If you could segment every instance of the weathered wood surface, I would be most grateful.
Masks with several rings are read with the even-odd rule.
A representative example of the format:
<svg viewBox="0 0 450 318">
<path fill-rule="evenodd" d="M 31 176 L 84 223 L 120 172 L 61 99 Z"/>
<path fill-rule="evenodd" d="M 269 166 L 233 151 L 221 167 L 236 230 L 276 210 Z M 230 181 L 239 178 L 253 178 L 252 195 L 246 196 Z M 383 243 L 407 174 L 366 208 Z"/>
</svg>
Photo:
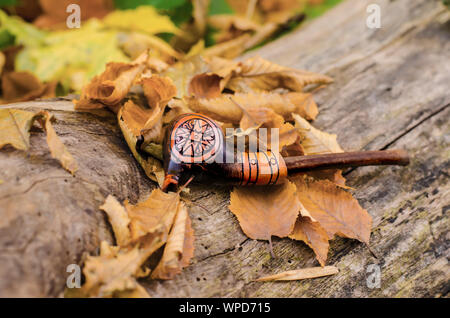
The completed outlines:
<svg viewBox="0 0 450 318">
<path fill-rule="evenodd" d="M 403 148 L 412 154 L 412 164 L 406 168 L 392 167 L 361 168 L 347 173 L 348 184 L 356 189 L 355 195 L 374 218 L 371 246 L 379 259 L 374 258 L 363 244 L 350 240 L 338 238 L 332 242 L 328 263 L 339 267 L 340 273 L 334 276 L 299 282 L 265 283 L 252 281 L 260 276 L 287 270 L 318 265 L 311 250 L 302 243 L 284 239 L 274 239 L 275 259 L 271 258 L 265 242 L 249 240 L 242 232 L 235 218 L 228 209 L 230 189 L 211 186 L 193 186 L 190 199 L 207 209 L 192 205 L 190 211 L 196 236 L 195 262 L 172 281 L 143 281 L 150 294 L 157 297 L 236 297 L 338 297 L 447 296 L 450 284 L 449 251 L 450 145 L 450 13 L 436 0 L 348 0 L 328 13 L 297 31 L 253 52 L 283 65 L 323 72 L 334 77 L 335 83 L 320 92 L 317 97 L 321 112 L 314 126 L 338 134 L 338 139 L 345 150 Z M 127 148 L 113 116 L 107 113 L 73 113 L 70 101 L 55 100 L 17 104 L 8 106 L 35 109 L 49 109 L 57 119 L 55 129 L 81 166 L 75 177 L 70 177 L 48 153 L 43 132 L 33 132 L 29 154 L 11 150 L 0 152 L 0 264 L 0 296 L 60 296 L 65 284 L 67 264 L 80 262 L 84 252 L 95 253 L 101 239 L 112 240 L 111 230 L 99 206 L 108 194 L 134 202 L 145 197 L 155 185 L 147 179 Z M 366 8 L 369 3 L 381 4 L 382 29 L 371 30 L 366 27 Z M 381 288 L 368 288 L 366 281 L 369 264 L 378 264 L 381 268 Z"/>
</svg>

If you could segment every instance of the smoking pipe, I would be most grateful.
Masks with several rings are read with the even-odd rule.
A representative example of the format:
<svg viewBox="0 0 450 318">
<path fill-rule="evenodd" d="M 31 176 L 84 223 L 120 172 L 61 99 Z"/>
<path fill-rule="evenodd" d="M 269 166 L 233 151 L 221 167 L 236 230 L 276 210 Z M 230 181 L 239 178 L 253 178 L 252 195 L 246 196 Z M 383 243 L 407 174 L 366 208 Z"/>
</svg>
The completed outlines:
<svg viewBox="0 0 450 318">
<path fill-rule="evenodd" d="M 254 185 L 270 185 L 282 182 L 289 174 L 316 170 L 339 169 L 350 167 L 377 165 L 407 165 L 409 161 L 408 154 L 403 150 L 365 151 L 287 157 L 283 157 L 278 153 L 267 151 L 234 153 L 234 149 L 227 149 L 222 130 L 211 118 L 200 114 L 191 113 L 182 115 L 173 121 L 166 134 L 164 145 L 164 161 L 165 177 L 162 191 L 175 191 L 181 181 L 181 177 L 186 177 L 187 173 L 201 180 L 206 176 L 209 181 L 217 182 L 225 180 L 230 183 L 243 186 Z M 231 151 L 232 160 L 229 160 Z"/>
</svg>

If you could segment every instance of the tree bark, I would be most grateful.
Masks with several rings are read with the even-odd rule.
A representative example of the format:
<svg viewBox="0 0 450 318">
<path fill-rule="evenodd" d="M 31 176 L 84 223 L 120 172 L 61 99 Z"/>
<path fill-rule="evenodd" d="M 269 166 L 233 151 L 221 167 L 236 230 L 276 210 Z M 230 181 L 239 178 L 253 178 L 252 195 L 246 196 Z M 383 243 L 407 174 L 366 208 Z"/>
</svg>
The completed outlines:
<svg viewBox="0 0 450 318">
<path fill-rule="evenodd" d="M 194 263 L 171 281 L 142 281 L 153 297 L 304 297 L 383 297 L 406 296 L 423 297 L 448 296 L 450 269 L 448 265 L 449 247 L 449 186 L 450 100 L 450 13 L 438 0 L 347 0 L 318 19 L 248 55 L 256 54 L 282 65 L 324 73 L 335 78 L 334 83 L 316 94 L 321 113 L 313 126 L 338 135 L 338 140 L 345 151 L 406 149 L 412 157 L 408 167 L 367 167 L 349 170 L 344 174 L 361 204 L 374 219 L 370 245 L 378 258 L 374 258 L 367 247 L 357 241 L 339 238 L 332 241 L 327 264 L 339 267 L 338 275 L 299 282 L 254 282 L 259 277 L 283 271 L 319 265 L 311 250 L 303 243 L 286 238 L 272 240 L 276 258 L 271 258 L 267 243 L 248 239 L 242 232 L 236 219 L 228 209 L 230 188 L 207 185 L 192 185 L 190 196 L 193 204 L 189 209 L 196 238 Z M 145 198 L 156 185 L 147 178 L 129 151 L 113 115 L 105 111 L 77 114 L 69 100 L 53 99 L 5 106 L 32 110 L 48 109 L 56 118 L 55 129 L 79 164 L 79 170 L 73 178 L 49 154 L 43 132 L 33 132 L 29 153 L 7 149 L 0 152 L 0 296 L 60 296 L 65 286 L 68 264 L 81 264 L 83 253 L 96 253 L 101 240 L 113 241 L 111 229 L 100 206 L 108 194 L 135 202 Z M 381 29 L 366 28 L 366 8 L 372 2 L 381 6 Z M 379 265 L 381 276 L 379 288 L 368 283 L 371 264 Z"/>
</svg>

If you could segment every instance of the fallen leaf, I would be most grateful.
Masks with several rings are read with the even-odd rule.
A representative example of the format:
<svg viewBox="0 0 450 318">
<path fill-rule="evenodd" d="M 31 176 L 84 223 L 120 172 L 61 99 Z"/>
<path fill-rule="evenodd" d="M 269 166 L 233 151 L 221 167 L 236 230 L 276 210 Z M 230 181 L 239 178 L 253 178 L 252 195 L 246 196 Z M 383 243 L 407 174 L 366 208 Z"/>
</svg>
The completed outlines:
<svg viewBox="0 0 450 318">
<path fill-rule="evenodd" d="M 0 109 L 0 149 L 8 143 L 17 149 L 22 150 L 28 150 L 30 143 L 29 139 L 30 135 L 29 132 L 35 120 L 39 121 L 42 127 L 46 132 L 46 140 L 50 151 L 53 158 L 57 159 L 65 169 L 74 174 L 78 167 L 77 163 L 57 135 L 51 123 L 52 116 L 48 112 L 44 111 L 36 113 L 13 109 Z"/>
<path fill-rule="evenodd" d="M 204 57 L 204 61 L 206 64 L 209 71 L 193 76 L 189 83 L 188 90 L 189 95 L 192 95 L 198 98 L 218 98 L 229 80 L 235 72 L 239 70 L 239 63 L 226 59 L 213 56 L 209 57 Z"/>
<path fill-rule="evenodd" d="M 240 63 L 241 71 L 228 81 L 227 88 L 228 88 L 236 92 L 242 92 L 246 93 L 259 90 L 270 91 L 277 88 L 285 88 L 297 92 L 302 92 L 305 86 L 311 84 L 327 84 L 332 82 L 332 79 L 327 76 L 311 72 L 294 69 L 282 66 L 271 62 L 260 57 L 252 57 Z"/>
<path fill-rule="evenodd" d="M 177 90 L 177 94 L 176 97 L 181 98 L 185 96 L 189 95 L 189 85 L 193 77 L 198 74 L 204 73 L 209 71 L 209 67 L 205 60 L 202 56 L 196 55 L 175 64 L 169 68 L 164 72 L 160 75 L 171 78 Z"/>
<path fill-rule="evenodd" d="M 189 84 L 188 92 L 189 94 L 198 98 L 205 98 L 209 99 L 212 98 L 216 98 L 220 96 L 223 89 L 222 84 L 223 78 L 217 74 L 211 73 L 203 73 L 194 76 L 191 80 Z"/>
<path fill-rule="evenodd" d="M 191 258 L 193 257 L 194 249 L 193 243 L 194 239 L 194 234 L 189 216 L 185 205 L 181 202 L 173 226 L 165 247 L 162 258 L 157 266 L 152 273 L 151 277 L 154 279 L 173 279 L 175 275 L 181 273 L 182 268 L 188 266 Z"/>
<path fill-rule="evenodd" d="M 134 293 L 136 289 L 142 294 L 143 290 L 139 285 L 135 277 L 137 273 L 141 272 L 141 267 L 149 255 L 149 250 L 142 249 L 137 246 L 131 249 L 127 250 L 109 246 L 106 242 L 102 241 L 99 256 L 87 256 L 83 270 L 85 277 L 85 283 L 78 292 L 87 297 L 111 297 L 120 296 L 121 292 Z"/>
<path fill-rule="evenodd" d="M 231 192 L 229 209 L 237 218 L 244 233 L 252 239 L 267 240 L 271 241 L 271 236 L 285 237 L 292 233 L 300 208 L 300 203 L 296 194 L 296 186 L 290 181 L 280 185 L 267 187 L 259 187 L 253 188 L 237 187 Z"/>
<path fill-rule="evenodd" d="M 312 177 L 317 180 L 321 180 L 325 179 L 330 181 L 341 187 L 345 188 L 346 189 L 350 189 L 344 184 L 346 183 L 346 179 L 344 178 L 342 174 L 342 170 L 331 169 L 329 170 L 323 170 L 311 171 L 306 174 L 311 177 Z"/>
<path fill-rule="evenodd" d="M 131 205 L 127 200 L 124 204 L 130 219 L 130 223 L 131 237 L 132 241 L 139 240 L 147 235 L 147 234 L 152 233 L 159 229 L 166 235 L 168 234 L 172 226 L 175 217 L 180 207 L 180 199 L 178 194 L 173 192 L 165 193 L 158 188 L 153 190 L 148 199 L 135 205 Z"/>
<path fill-rule="evenodd" d="M 304 119 L 296 114 L 292 114 L 295 120 L 295 128 L 297 128 L 300 136 L 302 138 L 301 143 L 306 155 L 311 155 L 329 153 L 338 153 L 343 151 L 337 142 L 337 136 L 333 134 L 329 134 L 321 131 L 315 128 L 308 122 Z"/>
<path fill-rule="evenodd" d="M 117 116 L 120 127 L 123 135 L 133 155 L 138 162 L 144 170 L 147 176 L 152 180 L 158 182 L 159 185 L 162 186 L 164 179 L 165 173 L 161 161 L 151 156 L 147 156 L 143 157 L 136 149 L 137 139 L 136 132 L 133 127 L 128 127 L 127 123 L 123 119 L 123 113 L 124 107 L 121 107 L 118 112 Z"/>
<path fill-rule="evenodd" d="M 173 23 L 168 16 L 160 15 L 154 7 L 150 6 L 140 6 L 135 9 L 125 10 L 116 10 L 107 15 L 103 20 L 103 22 L 107 27 L 140 32 L 148 34 L 169 33 L 178 34 L 179 30 Z"/>
<path fill-rule="evenodd" d="M 144 78 L 140 82 L 143 88 L 144 94 L 148 102 L 151 107 L 160 108 L 166 106 L 171 99 L 177 94 L 177 90 L 172 80 L 168 77 L 163 77 L 155 75 L 148 78 Z"/>
<path fill-rule="evenodd" d="M 5 109 L 0 109 L 0 149 L 6 145 L 9 144 L 15 148 L 21 150 L 28 150 L 30 143 L 30 130 L 32 126 L 35 119 L 35 113 L 21 110 L 4 108 Z"/>
<path fill-rule="evenodd" d="M 118 42 L 120 46 L 124 51 L 131 59 L 135 59 L 139 57 L 143 52 L 149 51 L 149 55 L 151 58 L 161 60 L 162 62 L 169 63 L 176 59 L 181 59 L 183 55 L 176 51 L 166 42 L 160 38 L 156 36 L 135 32 L 127 33 L 123 32 L 118 34 Z"/>
<path fill-rule="evenodd" d="M 245 131 L 254 132 L 260 143 L 264 143 L 267 149 L 275 150 L 278 152 L 285 146 L 293 144 L 297 139 L 297 133 L 293 126 L 289 123 L 286 123 L 281 115 L 276 114 L 272 109 L 263 107 L 257 108 L 251 107 L 253 108 L 243 109 L 244 114 L 240 122 L 240 128 Z M 278 129 L 276 140 L 276 144 L 272 144 L 272 138 L 273 128 Z M 263 131 L 261 128 L 267 129 Z"/>
<path fill-rule="evenodd" d="M 120 63 L 112 62 L 107 64 L 105 70 L 101 75 L 97 76 L 84 88 L 79 102 L 76 103 L 75 108 L 79 110 L 82 109 L 86 109 L 86 99 L 88 106 L 91 101 L 95 102 L 99 102 L 109 106 L 115 106 L 121 102 L 123 98 L 127 95 L 133 83 L 138 76 L 144 69 L 148 55 L 145 53 L 132 63 Z M 92 104 L 97 108 L 98 104 L 94 103 Z"/>
<path fill-rule="evenodd" d="M 230 59 L 234 58 L 238 56 L 245 51 L 246 47 L 246 43 L 251 39 L 251 34 L 244 34 L 240 36 L 231 40 L 214 45 L 205 49 L 202 54 L 204 56 L 213 56 L 226 58 Z"/>
<path fill-rule="evenodd" d="M 321 227 L 319 222 L 311 220 L 311 217 L 300 216 L 297 220 L 293 232 L 288 236 L 292 239 L 304 241 L 310 248 L 312 248 L 320 264 L 324 266 L 326 262 L 329 246 L 327 232 Z"/>
<path fill-rule="evenodd" d="M 219 43 L 228 41 L 238 37 L 247 32 L 252 32 L 261 28 L 261 26 L 250 20 L 244 17 L 228 14 L 219 14 L 208 17 L 208 25 L 216 30 L 219 30 L 219 32 L 213 36 L 216 43 Z"/>
<path fill-rule="evenodd" d="M 102 206 L 99 206 L 101 210 L 105 211 L 108 216 L 109 222 L 113 229 L 117 244 L 122 247 L 127 246 L 131 239 L 130 228 L 129 230 L 130 219 L 126 210 L 117 200 L 114 196 L 109 195 Z"/>
<path fill-rule="evenodd" d="M 74 175 L 78 168 L 78 164 L 57 135 L 51 123 L 52 116 L 46 111 L 42 111 L 37 114 L 39 121 L 39 116 L 43 115 L 45 122 L 41 123 L 46 132 L 46 137 L 47 143 L 51 153 L 52 157 L 56 159 L 61 163 L 62 167 Z"/>
<path fill-rule="evenodd" d="M 223 122 L 238 124 L 242 118 L 243 114 L 242 108 L 246 109 L 251 108 L 270 108 L 288 120 L 292 119 L 292 113 L 305 115 L 305 99 L 308 99 L 308 95 L 303 93 L 290 93 L 286 94 L 270 93 L 238 93 L 233 95 L 229 94 L 223 94 L 216 98 L 206 98 L 184 97 L 189 108 L 196 112 L 204 114 L 216 120 Z"/>
<path fill-rule="evenodd" d="M 45 84 L 40 82 L 39 79 L 29 72 L 8 72 L 3 74 L 2 81 L 3 103 L 10 103 L 14 102 L 27 101 L 39 98 L 46 98 L 55 97 L 56 82 L 53 82 Z"/>
<path fill-rule="evenodd" d="M 297 185 L 297 196 L 303 206 L 327 233 L 329 239 L 331 239 L 336 235 L 344 237 L 356 239 L 369 245 L 369 243 L 372 221 L 371 217 L 366 210 L 361 207 L 356 199 L 348 192 L 327 180 L 323 180 L 315 181 L 302 175 L 295 178 L 289 178 Z"/>
<path fill-rule="evenodd" d="M 326 267 L 303 268 L 305 269 L 294 270 L 288 271 L 273 275 L 260 278 L 255 281 L 287 281 L 307 279 L 315 278 L 332 275 L 337 274 L 339 271 L 337 267 L 331 266 L 325 266 Z"/>
</svg>

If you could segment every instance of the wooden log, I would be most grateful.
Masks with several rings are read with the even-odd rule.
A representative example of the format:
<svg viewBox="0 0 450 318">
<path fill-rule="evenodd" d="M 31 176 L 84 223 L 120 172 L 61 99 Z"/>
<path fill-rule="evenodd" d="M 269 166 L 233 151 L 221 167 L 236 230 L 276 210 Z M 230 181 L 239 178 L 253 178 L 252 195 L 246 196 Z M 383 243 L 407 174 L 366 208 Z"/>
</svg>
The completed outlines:
<svg viewBox="0 0 450 318">
<path fill-rule="evenodd" d="M 335 78 L 335 83 L 319 92 L 317 98 L 321 112 L 313 126 L 338 135 L 338 140 L 345 151 L 405 149 L 412 155 L 409 167 L 366 167 L 347 171 L 348 185 L 355 188 L 355 195 L 374 218 L 371 245 L 378 258 L 374 258 L 364 245 L 356 241 L 338 238 L 331 243 L 328 264 L 339 267 L 338 275 L 299 282 L 254 282 L 256 278 L 288 270 L 318 266 L 312 251 L 302 243 L 288 239 L 274 239 L 273 248 L 278 258 L 271 258 L 266 242 L 250 240 L 242 232 L 236 219 L 228 209 L 230 188 L 197 185 L 192 187 L 190 196 L 194 204 L 189 209 L 196 237 L 194 262 L 172 281 L 142 281 L 150 294 L 156 297 L 238 297 L 339 297 L 448 296 L 449 212 L 449 170 L 450 94 L 447 86 L 450 81 L 450 14 L 438 0 L 347 0 L 329 12 L 292 33 L 250 54 L 257 54 L 283 65 L 325 73 Z M 155 184 L 147 179 L 127 148 L 113 116 L 107 112 L 74 113 L 70 100 L 48 100 L 6 106 L 30 109 L 49 109 L 56 118 L 55 129 L 80 165 L 79 172 L 71 178 L 48 153 L 43 132 L 32 133 L 31 150 L 27 154 L 14 150 L 0 151 L 0 266 L 0 296 L 60 296 L 65 286 L 67 265 L 81 262 L 83 253 L 95 253 L 101 239 L 112 241 L 111 229 L 98 207 L 108 194 L 135 202 L 146 197 Z M 366 28 L 366 8 L 369 3 L 377 3 L 381 6 L 382 29 Z M 369 288 L 370 264 L 380 265 L 380 287 Z"/>
</svg>

